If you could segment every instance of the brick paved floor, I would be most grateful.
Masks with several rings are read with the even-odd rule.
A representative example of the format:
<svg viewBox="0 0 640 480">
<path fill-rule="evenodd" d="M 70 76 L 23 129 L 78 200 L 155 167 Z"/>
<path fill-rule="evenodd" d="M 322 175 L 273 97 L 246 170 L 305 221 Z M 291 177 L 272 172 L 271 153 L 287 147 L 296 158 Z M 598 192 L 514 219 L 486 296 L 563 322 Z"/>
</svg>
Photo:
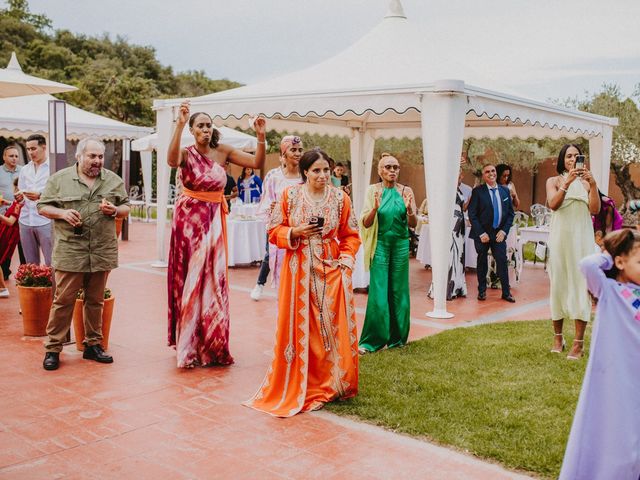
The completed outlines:
<svg viewBox="0 0 640 480">
<path fill-rule="evenodd" d="M 237 362 L 232 367 L 185 370 L 176 369 L 174 351 L 166 346 L 166 313 L 165 270 L 151 268 L 155 250 L 153 224 L 132 223 L 129 242 L 121 242 L 121 267 L 113 272 L 108 283 L 117 297 L 109 349 L 116 362 L 110 366 L 84 360 L 73 344 L 65 347 L 59 371 L 47 372 L 42 369 L 43 338 L 23 337 L 16 289 L 10 280 L 11 297 L 0 301 L 0 479 L 118 479 L 129 478 L 144 479 L 345 478 L 352 475 L 359 479 L 414 478 L 437 479 L 491 479 L 526 478 L 519 474 L 468 455 L 321 412 L 302 414 L 290 419 L 275 419 L 240 405 L 254 393 L 267 369 L 275 329 L 275 291 L 267 289 L 267 295 L 259 302 L 250 301 L 248 294 L 257 277 L 257 267 L 230 268 L 231 294 L 231 350 Z M 548 318 L 548 280 L 540 268 L 526 267 L 523 285 L 512 289 L 518 301 L 515 306 L 499 300 L 499 291 L 490 291 L 487 302 L 477 303 L 474 274 L 468 275 L 470 298 L 451 301 L 448 308 L 457 316 L 450 320 L 434 320 L 423 316 L 432 306 L 425 293 L 432 274 L 414 261 L 411 266 L 412 340 L 450 328 L 509 319 Z M 366 294 L 357 294 L 359 323 L 363 322 Z"/>
</svg>

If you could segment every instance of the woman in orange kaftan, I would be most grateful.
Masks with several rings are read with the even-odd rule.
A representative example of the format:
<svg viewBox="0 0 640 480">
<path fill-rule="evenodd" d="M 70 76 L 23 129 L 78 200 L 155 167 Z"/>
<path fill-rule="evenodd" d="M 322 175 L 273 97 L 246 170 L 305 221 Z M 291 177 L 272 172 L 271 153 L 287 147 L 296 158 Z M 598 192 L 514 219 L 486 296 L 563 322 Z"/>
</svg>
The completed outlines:
<svg viewBox="0 0 640 480">
<path fill-rule="evenodd" d="M 178 368 L 190 368 L 198 366 L 229 365 L 234 362 L 229 350 L 229 304 L 227 268 L 226 219 L 227 206 L 223 193 L 226 182 L 225 164 L 230 163 L 257 169 L 262 167 L 265 157 L 265 119 L 257 119 L 254 124 L 258 138 L 258 149 L 254 156 L 218 142 L 219 133 L 215 128 L 209 115 L 199 111 L 189 117 L 189 102 L 181 104 L 174 133 L 169 147 L 167 161 L 170 166 L 179 169 L 183 185 L 182 193 L 176 202 L 173 219 L 167 278 L 168 286 L 168 344 L 176 349 L 177 364 Z M 195 143 L 184 149 L 180 149 L 180 140 L 187 121 Z"/>
<path fill-rule="evenodd" d="M 356 396 L 358 388 L 358 361 L 356 319 L 351 276 L 355 255 L 360 245 L 357 222 L 352 212 L 349 197 L 341 190 L 331 186 L 328 156 L 320 150 L 313 150 L 304 154 L 300 162 L 300 170 L 305 183 L 287 188 L 271 216 L 269 227 L 270 241 L 286 251 L 280 278 L 276 340 L 272 363 L 257 394 L 245 404 L 251 407 L 278 417 L 290 417 L 300 412 L 320 409 L 326 402 Z"/>
</svg>

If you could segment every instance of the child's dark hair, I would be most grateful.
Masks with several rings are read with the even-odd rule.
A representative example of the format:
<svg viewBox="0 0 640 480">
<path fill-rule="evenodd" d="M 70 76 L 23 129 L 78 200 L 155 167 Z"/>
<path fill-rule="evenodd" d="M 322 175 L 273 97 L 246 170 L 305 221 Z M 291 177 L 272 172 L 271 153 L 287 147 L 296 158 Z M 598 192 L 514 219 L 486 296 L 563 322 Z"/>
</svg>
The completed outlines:
<svg viewBox="0 0 640 480">
<path fill-rule="evenodd" d="M 629 254 L 637 244 L 640 244 L 640 232 L 627 228 L 608 233 L 605 237 L 603 241 L 606 250 L 614 260 L 618 256 Z M 614 264 L 611 269 L 606 272 L 607 277 L 612 278 L 617 278 L 619 271 L 614 262 Z"/>
</svg>

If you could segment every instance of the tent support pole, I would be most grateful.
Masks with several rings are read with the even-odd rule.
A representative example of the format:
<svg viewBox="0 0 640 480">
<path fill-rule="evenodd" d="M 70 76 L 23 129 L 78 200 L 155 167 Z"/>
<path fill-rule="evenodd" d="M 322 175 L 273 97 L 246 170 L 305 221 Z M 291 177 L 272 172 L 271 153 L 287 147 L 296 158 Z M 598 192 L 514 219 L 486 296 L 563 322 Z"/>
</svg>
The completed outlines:
<svg viewBox="0 0 640 480">
<path fill-rule="evenodd" d="M 612 132 L 613 130 L 611 126 L 604 126 L 601 135 L 589 139 L 589 149 L 590 167 L 599 189 L 606 195 L 608 194 L 612 140 Z"/>
<path fill-rule="evenodd" d="M 450 318 L 454 316 L 446 310 L 446 291 L 452 238 L 453 214 L 460 160 L 462 149 L 465 116 L 467 111 L 467 98 L 464 94 L 464 82 L 456 81 L 444 81 L 436 91 L 423 94 L 421 100 L 422 133 L 425 176 L 429 213 L 431 245 L 432 273 L 434 300 L 434 309 L 425 315 L 434 318 Z"/>
<path fill-rule="evenodd" d="M 356 216 L 359 216 L 363 207 L 366 191 L 371 175 L 372 162 L 375 140 L 369 131 L 363 128 L 353 128 L 350 138 L 350 147 L 353 201 Z"/>
<path fill-rule="evenodd" d="M 157 110 L 157 127 L 158 137 L 157 160 L 157 204 L 156 239 L 157 259 L 151 266 L 158 268 L 163 268 L 167 267 L 167 254 L 165 246 L 168 193 L 171 170 L 167 163 L 167 153 L 173 127 L 173 109 L 169 108 Z"/>
<path fill-rule="evenodd" d="M 125 187 L 127 194 L 129 194 L 130 190 L 130 154 L 131 140 L 128 138 L 122 140 L 122 162 L 121 166 L 122 172 L 122 177 Z M 121 237 L 123 241 L 128 241 L 129 229 L 129 216 L 123 221 Z"/>
</svg>

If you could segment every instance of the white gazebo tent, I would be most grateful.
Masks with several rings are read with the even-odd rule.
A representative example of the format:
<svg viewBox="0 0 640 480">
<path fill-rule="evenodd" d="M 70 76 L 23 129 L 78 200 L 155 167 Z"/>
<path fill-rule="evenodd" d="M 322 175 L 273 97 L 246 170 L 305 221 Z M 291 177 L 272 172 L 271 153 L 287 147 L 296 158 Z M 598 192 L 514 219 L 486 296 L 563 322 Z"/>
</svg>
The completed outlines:
<svg viewBox="0 0 640 480">
<path fill-rule="evenodd" d="M 57 99 L 48 93 L 39 95 L 34 95 L 0 99 L 0 136 L 26 137 L 32 134 L 41 134 L 48 138 L 49 132 L 49 101 Z M 71 105 L 66 104 L 66 138 L 70 140 L 78 140 L 88 137 L 95 137 L 104 141 L 109 140 L 121 140 L 123 144 L 123 173 L 129 165 L 128 158 L 129 140 L 151 133 L 153 129 L 148 127 L 142 127 L 131 125 L 89 112 Z M 123 174 L 127 182 L 129 177 Z"/>
<path fill-rule="evenodd" d="M 0 135 L 7 136 L 27 136 L 34 133 L 48 135 L 48 129 L 49 101 L 57 99 L 51 95 L 43 94 L 19 97 L 0 99 Z M 67 139 L 76 140 L 89 136 L 97 137 L 103 140 L 112 140 L 136 138 L 151 133 L 152 128 L 131 125 L 80 109 L 71 105 L 67 104 L 66 109 L 66 119 Z"/>
<path fill-rule="evenodd" d="M 490 86 L 496 83 L 448 59 L 441 58 L 437 48 L 438 40 L 430 39 L 407 20 L 399 0 L 391 0 L 388 13 L 380 23 L 357 42 L 339 54 L 309 68 L 252 85 L 192 99 L 192 106 L 231 126 L 239 124 L 249 115 L 258 113 L 267 116 L 269 129 L 348 136 L 351 140 L 351 162 L 355 210 L 360 212 L 371 171 L 375 138 L 404 137 L 423 138 L 424 166 L 431 225 L 439 225 L 431 233 L 431 252 L 434 289 L 434 309 L 428 316 L 446 318 L 453 316 L 446 311 L 446 284 L 451 236 L 452 213 L 463 138 L 509 138 L 584 137 L 589 139 L 591 168 L 601 190 L 607 192 L 613 126 L 617 125 L 616 119 L 575 111 L 493 90 L 488 90 L 474 85 Z M 159 173 L 159 184 L 166 193 L 169 172 L 165 158 L 172 126 L 181 99 L 155 100 L 159 138 L 158 163 L 164 167 Z M 158 221 L 157 247 L 159 260 L 165 260 L 164 225 Z M 167 195 L 162 195 L 158 218 L 163 218 Z"/>
<path fill-rule="evenodd" d="M 151 201 L 152 191 L 152 152 L 157 149 L 158 143 L 158 134 L 154 133 L 137 139 L 131 142 L 131 149 L 140 152 L 142 168 L 144 191 L 144 198 L 145 204 L 149 205 Z M 231 128 L 215 126 L 220 133 L 220 142 L 230 145 L 235 148 L 249 152 L 255 152 L 257 148 L 257 138 Z M 192 134 L 185 128 L 181 140 L 181 147 L 185 147 L 190 145 L 194 142 Z"/>
<path fill-rule="evenodd" d="M 0 70 L 0 98 L 8 98 L 22 96 L 66 92 L 77 90 L 76 87 L 25 74 L 17 59 L 15 52 L 12 52 L 10 60 L 6 68 Z"/>
</svg>

